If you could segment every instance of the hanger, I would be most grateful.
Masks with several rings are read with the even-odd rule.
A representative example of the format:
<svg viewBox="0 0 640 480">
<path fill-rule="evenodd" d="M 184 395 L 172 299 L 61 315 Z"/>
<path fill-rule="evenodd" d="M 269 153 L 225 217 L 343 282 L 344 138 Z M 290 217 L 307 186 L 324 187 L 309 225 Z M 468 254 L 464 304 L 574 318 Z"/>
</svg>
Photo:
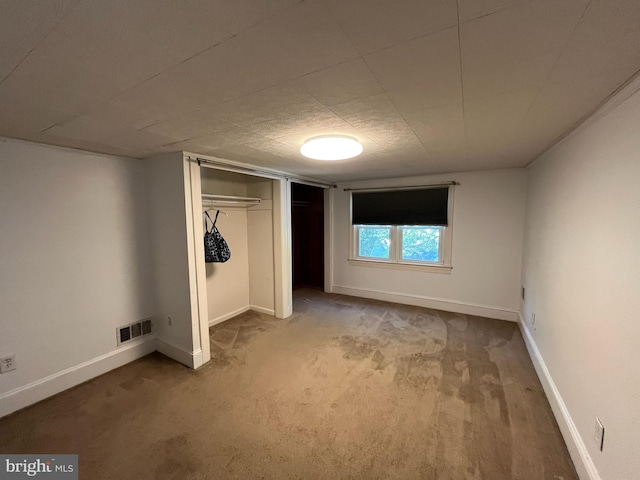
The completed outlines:
<svg viewBox="0 0 640 480">
<path fill-rule="evenodd" d="M 228 218 L 228 214 L 224 211 L 216 209 L 205 209 L 205 211 L 210 212 L 210 211 L 214 211 L 219 212 L 223 214 Z"/>
</svg>

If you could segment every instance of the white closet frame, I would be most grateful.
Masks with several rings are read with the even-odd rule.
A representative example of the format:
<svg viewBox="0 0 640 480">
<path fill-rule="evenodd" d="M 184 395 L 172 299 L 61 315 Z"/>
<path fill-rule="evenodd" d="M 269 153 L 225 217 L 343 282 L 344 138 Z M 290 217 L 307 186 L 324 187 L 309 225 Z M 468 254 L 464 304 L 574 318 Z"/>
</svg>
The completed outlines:
<svg viewBox="0 0 640 480">
<path fill-rule="evenodd" d="M 291 184 L 288 178 L 280 176 L 278 171 L 271 174 L 265 171 L 259 171 L 248 173 L 239 164 L 235 169 L 232 162 L 212 157 L 183 151 L 183 157 L 188 167 L 188 189 L 186 197 L 187 208 L 191 213 L 191 222 L 187 225 L 189 248 L 189 271 L 191 291 L 192 312 L 198 312 L 197 319 L 192 324 L 193 329 L 192 333 L 194 353 L 193 367 L 197 368 L 211 359 L 209 339 L 208 308 L 205 263 L 200 259 L 204 258 L 204 249 L 202 239 L 204 234 L 201 216 L 203 200 L 200 171 L 201 167 L 197 160 L 210 159 L 218 164 L 213 168 L 274 180 L 273 197 L 274 270 L 275 297 L 274 302 L 275 317 L 285 318 L 291 315 L 293 310 L 292 286 L 291 241 Z"/>
</svg>

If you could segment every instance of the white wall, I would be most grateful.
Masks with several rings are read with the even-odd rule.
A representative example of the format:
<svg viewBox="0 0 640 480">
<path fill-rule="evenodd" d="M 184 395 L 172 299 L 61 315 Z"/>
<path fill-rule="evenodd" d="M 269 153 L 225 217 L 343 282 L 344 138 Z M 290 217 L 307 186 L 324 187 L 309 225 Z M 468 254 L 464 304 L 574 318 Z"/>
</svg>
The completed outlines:
<svg viewBox="0 0 640 480">
<path fill-rule="evenodd" d="M 249 273 L 250 289 L 250 304 L 253 309 L 272 315 L 275 313 L 275 286 L 274 263 L 274 230 L 273 207 L 273 181 L 262 179 L 254 178 L 249 181 L 247 192 L 248 196 L 261 198 L 262 202 L 258 205 L 250 207 L 247 212 L 248 218 Z"/>
<path fill-rule="evenodd" d="M 274 252 L 273 229 L 272 200 L 265 200 L 259 205 L 251 207 L 248 211 L 249 278 L 250 284 L 250 304 L 253 309 L 272 315 L 275 313 L 274 274 Z"/>
<path fill-rule="evenodd" d="M 154 346 L 131 350 L 131 346 L 116 348 L 116 327 L 150 317 L 153 311 L 144 165 L 139 161 L 4 139 L 0 139 L 0 356 L 15 352 L 18 369 L 0 376 L 0 416 L 152 351 Z"/>
<path fill-rule="evenodd" d="M 535 360 L 548 370 L 547 384 L 556 386 L 557 397 L 549 387 L 550 400 L 560 418 L 560 423 L 582 478 L 597 477 L 592 461 L 603 480 L 622 480 L 640 478 L 640 376 L 637 369 L 640 364 L 640 189 L 640 94 L 636 94 L 606 115 L 591 121 L 535 162 L 530 171 L 523 281 L 527 289 L 523 314 L 533 341 L 532 351 L 540 355 Z M 605 427 L 605 451 L 599 452 L 593 437 L 595 415 L 601 419 Z M 535 328 L 530 322 L 531 312 L 536 314 Z M 576 429 L 571 437 L 572 422 Z"/>
<path fill-rule="evenodd" d="M 226 263 L 206 263 L 207 290 L 209 319 L 210 326 L 247 310 L 250 304 L 249 299 L 249 259 L 247 229 L 247 211 L 245 207 L 235 208 L 226 206 L 212 207 L 204 207 L 210 210 L 211 217 L 215 220 L 215 209 L 218 208 L 227 213 L 228 217 L 220 213 L 216 225 L 229 246 L 231 253 L 231 257 Z"/>
<path fill-rule="evenodd" d="M 189 253 L 190 243 L 188 236 L 192 222 L 190 206 L 186 205 L 188 180 L 182 153 L 154 157 L 141 161 L 146 166 L 149 201 L 150 206 L 148 215 L 151 240 L 149 247 L 151 253 L 153 277 L 154 305 L 154 320 L 156 325 L 159 351 L 187 365 L 192 365 L 194 352 L 200 348 L 199 325 L 194 325 L 194 320 L 197 316 L 192 284 L 195 280 L 190 271 Z"/>
<path fill-rule="evenodd" d="M 526 171 L 521 168 L 495 171 L 409 178 L 341 185 L 331 191 L 333 242 L 333 291 L 462 312 L 515 320 L 519 305 L 522 244 L 526 189 Z M 452 272 L 448 274 L 349 265 L 350 193 L 343 191 L 345 187 L 380 187 L 424 184 L 453 179 L 461 184 L 455 187 L 453 219 Z"/>
</svg>

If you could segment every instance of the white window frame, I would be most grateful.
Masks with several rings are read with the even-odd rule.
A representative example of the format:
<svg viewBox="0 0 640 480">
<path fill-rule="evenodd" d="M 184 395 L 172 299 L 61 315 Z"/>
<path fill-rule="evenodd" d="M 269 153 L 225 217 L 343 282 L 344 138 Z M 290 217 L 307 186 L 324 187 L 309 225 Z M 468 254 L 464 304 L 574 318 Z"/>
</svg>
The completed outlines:
<svg viewBox="0 0 640 480">
<path fill-rule="evenodd" d="M 414 227 L 438 227 L 426 225 L 413 226 L 397 225 L 366 225 L 366 227 L 379 227 L 390 228 L 390 258 L 386 259 L 359 256 L 359 225 L 352 225 L 350 208 L 350 245 L 348 262 L 350 265 L 407 270 L 412 270 L 436 273 L 450 273 L 452 269 L 453 213 L 453 188 L 449 187 L 448 226 L 440 226 L 441 232 L 439 253 L 440 257 L 438 262 L 431 262 L 411 260 L 405 260 L 401 259 L 402 249 L 402 229 Z"/>
</svg>

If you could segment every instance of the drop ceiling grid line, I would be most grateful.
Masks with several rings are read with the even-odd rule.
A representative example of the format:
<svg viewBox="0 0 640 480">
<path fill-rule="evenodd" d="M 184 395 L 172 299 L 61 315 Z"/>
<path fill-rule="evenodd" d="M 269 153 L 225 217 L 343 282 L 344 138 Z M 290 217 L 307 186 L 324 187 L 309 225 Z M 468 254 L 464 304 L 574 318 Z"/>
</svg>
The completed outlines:
<svg viewBox="0 0 640 480">
<path fill-rule="evenodd" d="M 511 5 L 506 5 L 501 8 L 498 8 L 492 11 L 484 13 L 481 13 L 474 17 L 471 17 L 467 19 L 462 21 L 462 24 L 472 22 L 476 20 L 486 18 L 493 15 L 501 13 L 508 10 L 518 8 L 522 5 L 515 3 Z"/>
<path fill-rule="evenodd" d="M 456 24 L 452 24 L 429 32 L 416 35 L 389 45 L 384 46 L 361 55 L 362 58 L 379 53 L 410 42 L 431 36 L 434 36 L 451 29 L 456 28 Z"/>
<path fill-rule="evenodd" d="M 58 27 L 65 21 L 70 14 L 78 5 L 82 0 L 77 0 L 75 4 L 67 10 L 67 11 L 57 23 L 37 42 L 35 46 L 28 51 L 24 56 L 11 70 L 0 82 L 0 88 L 9 78 L 22 64 Z"/>
<path fill-rule="evenodd" d="M 457 24 L 458 51 L 459 57 L 460 81 L 462 114 L 463 122 L 462 120 L 464 143 L 464 148 L 465 160 L 468 166 L 467 141 L 467 131 L 466 124 L 465 103 L 464 82 L 463 71 L 462 48 L 460 18 L 460 0 L 456 0 Z"/>
<path fill-rule="evenodd" d="M 535 104 L 543 89 L 546 85 L 551 75 L 559 64 L 560 60 L 563 56 L 576 31 L 582 23 L 583 20 L 587 12 L 595 0 L 590 0 L 584 8 L 578 20 L 575 24 L 570 35 L 568 36 L 564 46 L 560 49 L 558 55 L 538 88 L 522 118 L 519 124 L 514 130 L 514 136 L 511 140 L 512 143 L 521 130 L 523 125 L 531 110 Z M 546 146 L 524 165 L 527 166 L 553 145 L 554 145 L 572 129 L 563 132 L 551 142 L 551 144 Z M 583 116 L 575 125 L 579 125 L 585 118 Z"/>
</svg>

